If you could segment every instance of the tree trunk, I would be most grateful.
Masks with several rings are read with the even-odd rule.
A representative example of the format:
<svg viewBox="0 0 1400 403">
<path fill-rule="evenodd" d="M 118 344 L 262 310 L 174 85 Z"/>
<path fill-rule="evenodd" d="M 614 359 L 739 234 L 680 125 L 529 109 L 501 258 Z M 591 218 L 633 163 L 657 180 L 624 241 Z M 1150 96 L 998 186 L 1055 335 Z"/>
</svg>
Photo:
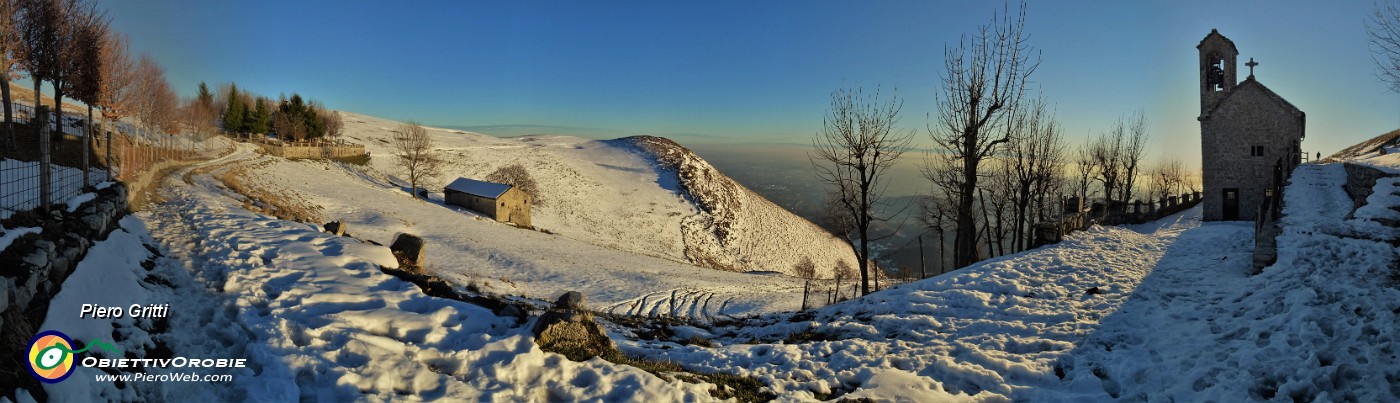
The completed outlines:
<svg viewBox="0 0 1400 403">
<path fill-rule="evenodd" d="M 977 161 L 973 158 L 964 158 L 963 176 L 965 180 L 960 189 L 954 247 L 955 267 L 963 267 L 979 261 L 977 250 L 977 233 L 974 212 L 974 194 L 977 188 Z M 965 141 L 964 147 L 970 151 L 974 151 L 975 143 L 971 143 L 971 136 L 966 136 L 970 139 Z"/>
<path fill-rule="evenodd" d="M 3 131 L 6 141 L 6 147 L 11 150 L 15 150 L 17 146 L 13 129 L 13 115 L 9 73 L 0 74 L 0 97 L 3 101 L 4 124 Z"/>
<path fill-rule="evenodd" d="M 946 272 L 946 254 L 945 250 L 946 244 L 946 235 L 944 231 L 940 229 L 938 232 L 939 235 L 938 240 L 939 247 L 938 264 L 939 273 L 940 275 Z"/>
<path fill-rule="evenodd" d="M 55 94 L 54 97 L 55 102 L 54 111 L 55 122 L 54 123 L 55 130 L 60 136 L 64 133 L 63 128 L 64 119 L 62 114 L 61 101 L 63 97 L 63 93 L 61 90 L 61 82 L 53 82 L 53 85 Z"/>
<path fill-rule="evenodd" d="M 1030 216 L 1030 208 L 1032 196 L 1030 183 L 1023 182 L 1016 202 L 1015 229 L 1015 238 L 1013 246 L 1013 252 L 1017 252 L 1024 251 L 1029 244 L 1025 242 L 1026 236 L 1032 226 L 1033 219 Z"/>
<path fill-rule="evenodd" d="M 868 225 L 862 225 L 859 230 L 860 236 L 860 247 L 858 252 L 859 268 L 861 279 L 861 296 L 870 294 L 870 270 L 868 258 L 869 256 L 869 243 L 867 238 L 868 232 Z"/>
<path fill-rule="evenodd" d="M 928 278 L 925 263 L 924 252 L 924 248 L 922 239 L 922 235 L 918 236 L 919 249 L 920 269 L 921 279 L 925 279 Z"/>
<path fill-rule="evenodd" d="M 993 239 L 991 227 L 992 222 L 987 210 L 987 200 L 985 196 L 985 192 L 980 189 L 978 189 L 982 201 L 981 206 L 981 210 L 984 222 L 983 225 L 983 231 L 986 237 L 986 244 L 988 249 L 989 255 L 995 252 L 995 250 L 992 243 Z"/>
<path fill-rule="evenodd" d="M 860 202 L 861 210 L 858 214 L 857 221 L 860 237 L 859 265 L 862 278 L 862 296 L 869 295 L 871 291 L 869 285 L 870 269 L 869 260 L 869 229 L 871 222 L 871 216 L 869 196 L 871 183 L 871 178 L 867 176 L 867 172 L 863 165 L 858 170 L 860 177 Z"/>
</svg>

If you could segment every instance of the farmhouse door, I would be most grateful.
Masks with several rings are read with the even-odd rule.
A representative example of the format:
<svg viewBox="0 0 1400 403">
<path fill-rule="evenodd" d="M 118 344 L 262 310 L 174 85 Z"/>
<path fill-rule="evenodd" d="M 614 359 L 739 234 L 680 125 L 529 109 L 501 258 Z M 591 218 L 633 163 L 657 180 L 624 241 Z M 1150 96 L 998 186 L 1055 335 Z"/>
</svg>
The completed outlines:
<svg viewBox="0 0 1400 403">
<path fill-rule="evenodd" d="M 1222 203 L 1223 201 L 1222 220 L 1229 221 L 1239 220 L 1239 193 L 1237 188 L 1225 188 L 1223 191 Z"/>
</svg>

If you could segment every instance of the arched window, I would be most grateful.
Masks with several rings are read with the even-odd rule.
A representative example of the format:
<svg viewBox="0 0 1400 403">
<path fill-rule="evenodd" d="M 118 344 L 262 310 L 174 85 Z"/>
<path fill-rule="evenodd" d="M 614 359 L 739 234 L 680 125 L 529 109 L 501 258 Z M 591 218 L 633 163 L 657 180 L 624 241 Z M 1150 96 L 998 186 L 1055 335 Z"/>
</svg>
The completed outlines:
<svg viewBox="0 0 1400 403">
<path fill-rule="evenodd" d="M 1208 58 L 1209 63 L 1206 69 L 1206 91 L 1218 91 L 1223 89 L 1225 76 L 1224 65 L 1224 60 L 1217 54 L 1211 54 Z"/>
</svg>

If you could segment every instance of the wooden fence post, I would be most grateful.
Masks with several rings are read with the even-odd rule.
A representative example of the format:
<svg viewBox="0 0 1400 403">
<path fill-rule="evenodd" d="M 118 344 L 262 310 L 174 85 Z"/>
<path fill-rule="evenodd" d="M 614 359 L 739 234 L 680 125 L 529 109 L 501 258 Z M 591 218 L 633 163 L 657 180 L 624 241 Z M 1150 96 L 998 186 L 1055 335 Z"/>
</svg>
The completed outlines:
<svg viewBox="0 0 1400 403">
<path fill-rule="evenodd" d="M 38 122 L 36 127 L 39 138 L 40 150 L 40 201 L 42 210 L 46 213 L 48 212 L 52 194 L 51 174 L 51 140 L 46 122 L 48 109 L 48 106 L 38 106 Z"/>
</svg>

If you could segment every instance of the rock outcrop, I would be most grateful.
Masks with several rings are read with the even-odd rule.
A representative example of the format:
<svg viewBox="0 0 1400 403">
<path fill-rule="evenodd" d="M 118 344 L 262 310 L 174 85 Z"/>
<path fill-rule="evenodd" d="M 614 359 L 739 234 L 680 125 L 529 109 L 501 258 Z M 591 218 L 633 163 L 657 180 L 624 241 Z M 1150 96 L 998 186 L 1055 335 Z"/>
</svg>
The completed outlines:
<svg viewBox="0 0 1400 403">
<path fill-rule="evenodd" d="M 575 361 L 581 361 L 604 354 L 615 349 L 614 345 L 594 319 L 592 314 L 584 309 L 582 293 L 571 291 L 560 296 L 556 303 L 540 317 L 533 329 L 536 341 L 542 350 L 560 353 Z"/>
</svg>

